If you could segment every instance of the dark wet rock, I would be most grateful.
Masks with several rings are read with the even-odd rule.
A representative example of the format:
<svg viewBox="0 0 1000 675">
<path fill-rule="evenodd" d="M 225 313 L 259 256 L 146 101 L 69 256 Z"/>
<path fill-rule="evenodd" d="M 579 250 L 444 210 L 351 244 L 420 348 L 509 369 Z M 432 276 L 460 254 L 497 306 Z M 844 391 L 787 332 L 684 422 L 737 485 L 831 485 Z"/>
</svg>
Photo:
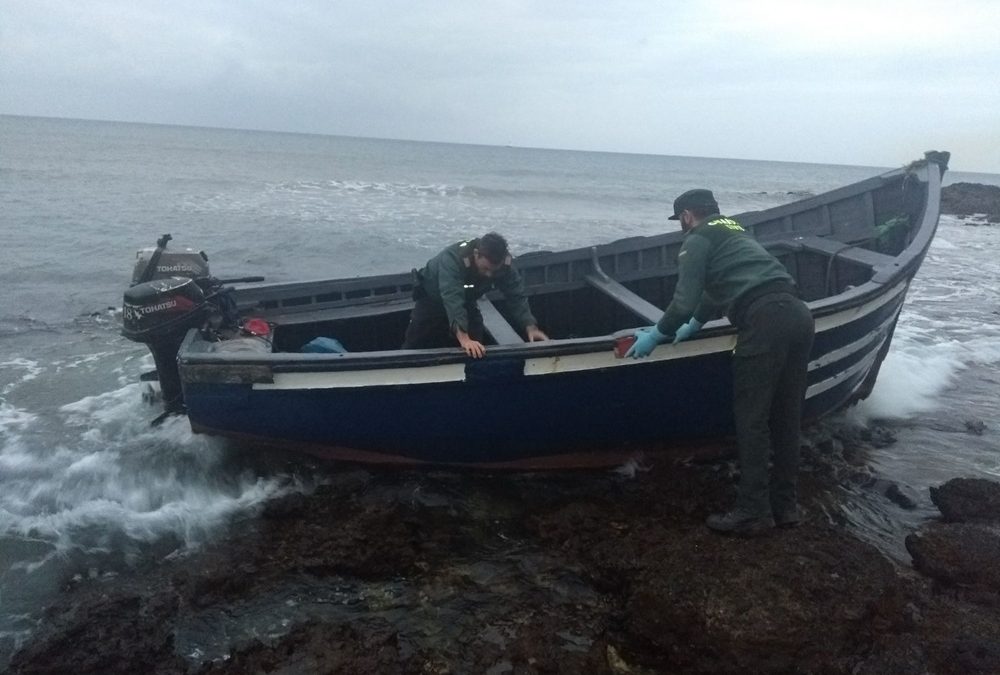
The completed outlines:
<svg viewBox="0 0 1000 675">
<path fill-rule="evenodd" d="M 977 215 L 985 215 L 988 222 L 1000 223 L 1000 187 L 992 185 L 960 182 L 943 187 L 941 195 L 941 212 L 962 217 Z"/>
<path fill-rule="evenodd" d="M 68 606 L 50 608 L 44 629 L 28 646 L 15 654 L 8 672 L 25 675 L 66 673 L 102 675 L 110 673 L 148 673 L 152 675 L 172 675 L 186 672 L 185 662 L 174 653 L 173 621 L 177 611 L 177 599 L 168 594 L 156 593 L 126 594 L 122 595 L 98 593 L 84 596 Z"/>
<path fill-rule="evenodd" d="M 926 651 L 918 636 L 910 634 L 891 637 L 886 643 L 873 648 L 872 653 L 851 669 L 852 675 L 926 675 L 928 658 Z"/>
<path fill-rule="evenodd" d="M 970 602 L 939 593 L 928 600 L 926 611 L 927 617 L 921 629 L 917 632 L 928 657 L 928 672 L 946 675 L 991 674 L 1000 673 L 1000 632 L 997 628 L 998 607 L 994 605 Z"/>
<path fill-rule="evenodd" d="M 1000 483 L 984 479 L 972 478 L 955 478 L 939 487 L 930 487 L 931 500 L 938 508 L 946 521 L 955 522 L 978 521 L 993 521 L 1000 522 Z"/>
<path fill-rule="evenodd" d="M 885 490 L 884 495 L 893 502 L 904 509 L 911 510 L 915 509 L 917 505 L 916 499 L 896 483 L 891 483 Z"/>
<path fill-rule="evenodd" d="M 843 444 L 838 440 L 832 437 L 826 437 L 817 441 L 816 447 L 818 451 L 825 455 L 837 455 L 843 453 Z"/>
<path fill-rule="evenodd" d="M 719 537 L 700 529 L 689 534 L 680 546 L 666 546 L 648 551 L 626 606 L 626 625 L 628 632 L 670 658 L 670 667 L 718 672 L 847 672 L 850 655 L 869 632 L 873 621 L 891 604 L 890 614 L 900 615 L 897 577 L 891 564 L 876 551 L 844 535 L 823 529 L 809 529 L 749 540 Z"/>
<path fill-rule="evenodd" d="M 267 561 L 278 570 L 291 566 L 313 574 L 346 574 L 366 578 L 381 578 L 386 575 L 410 570 L 418 558 L 420 542 L 415 535 L 416 522 L 409 510 L 394 504 L 378 506 L 361 506 L 345 502 L 338 498 L 331 500 L 312 500 L 310 518 L 275 523 L 272 527 L 287 530 L 279 536 L 273 530 L 265 533 L 266 539 L 274 544 Z"/>
<path fill-rule="evenodd" d="M 969 419 L 964 421 L 965 427 L 968 432 L 981 437 L 987 428 L 987 426 L 983 420 L 977 419 Z"/>
<path fill-rule="evenodd" d="M 874 448 L 880 448 L 887 447 L 895 443 L 898 440 L 892 430 L 886 427 L 878 425 L 871 425 L 860 428 L 859 435 L 862 440 Z"/>
<path fill-rule="evenodd" d="M 905 633 L 917 636 L 927 659 L 927 672 L 955 675 L 971 673 L 1000 673 L 1000 526 L 984 523 L 945 523 L 931 523 L 905 539 L 906 547 L 913 559 L 913 566 L 931 581 L 930 586 L 920 580 L 913 580 L 908 597 L 913 598 L 907 607 L 913 619 L 904 624 Z M 931 489 L 932 498 L 942 511 L 948 509 L 952 516 L 964 518 L 990 512 L 998 487 L 995 482 L 975 479 L 955 479 L 940 487 Z M 910 662 L 903 671 L 889 670 L 884 672 L 916 672 Z"/>
<path fill-rule="evenodd" d="M 268 503 L 261 513 L 261 517 L 265 519 L 278 519 L 293 518 L 301 516 L 303 511 L 307 508 L 308 501 L 305 495 L 298 493 L 293 493 Z"/>
<path fill-rule="evenodd" d="M 990 640 L 961 639 L 957 641 L 952 645 L 949 662 L 953 664 L 954 672 L 966 674 L 980 673 L 985 674 L 995 674 L 1000 672 L 1000 641 Z"/>
<path fill-rule="evenodd" d="M 905 545 L 917 570 L 945 584 L 976 587 L 993 593 L 1000 593 L 1000 527 L 981 524 L 934 524 L 906 537 Z"/>
<path fill-rule="evenodd" d="M 797 530 L 774 530 L 754 540 L 719 536 L 705 529 L 704 517 L 732 505 L 739 468 L 727 458 L 711 464 L 650 458 L 637 472 L 524 475 L 448 472 L 404 473 L 332 472 L 313 493 L 276 502 L 265 516 L 233 522 L 229 535 L 197 552 L 173 556 L 138 574 L 80 579 L 47 613 L 46 626 L 14 657 L 11 673 L 175 673 L 211 675 L 275 672 L 571 674 L 708 672 L 919 673 L 992 672 L 1000 639 L 997 566 L 981 528 L 962 535 L 930 529 L 912 542 L 916 568 L 932 574 L 934 581 L 903 569 L 835 523 L 839 511 L 831 496 L 845 476 L 863 486 L 871 474 L 843 459 L 845 447 L 865 456 L 875 437 L 813 431 L 803 458 L 815 470 L 804 474 L 800 486 L 807 517 Z M 246 616 L 248 607 L 262 608 L 265 630 L 242 630 L 232 617 Z"/>
<path fill-rule="evenodd" d="M 334 625 L 311 621 L 296 627 L 288 634 L 271 644 L 255 641 L 235 653 L 225 661 L 206 664 L 196 672 L 200 675 L 219 675 L 235 673 L 378 673 L 387 675 L 420 672 L 419 663 L 407 664 L 412 658 L 404 655 L 396 633 L 383 621 L 355 627 L 348 625 Z"/>
</svg>

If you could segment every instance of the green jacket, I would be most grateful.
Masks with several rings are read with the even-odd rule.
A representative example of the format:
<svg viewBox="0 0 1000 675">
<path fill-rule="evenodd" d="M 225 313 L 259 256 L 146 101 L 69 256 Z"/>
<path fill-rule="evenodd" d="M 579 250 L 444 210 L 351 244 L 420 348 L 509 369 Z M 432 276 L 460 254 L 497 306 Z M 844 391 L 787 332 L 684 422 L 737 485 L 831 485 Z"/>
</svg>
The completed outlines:
<svg viewBox="0 0 1000 675">
<path fill-rule="evenodd" d="M 680 326 L 692 317 L 703 323 L 724 314 L 735 324 L 733 312 L 740 298 L 749 291 L 767 282 L 785 282 L 794 286 L 794 281 L 780 261 L 773 256 L 736 221 L 721 215 L 714 215 L 707 218 L 688 232 L 678 254 L 678 281 L 673 298 L 657 325 L 658 330 L 666 335 L 673 335 Z"/>
<path fill-rule="evenodd" d="M 473 239 L 448 246 L 428 262 L 424 268 L 418 272 L 419 282 L 426 296 L 441 303 L 445 309 L 452 332 L 459 328 L 465 332 L 469 331 L 469 310 L 481 296 L 494 288 L 498 289 L 504 296 L 515 324 L 522 329 L 538 323 L 530 311 L 522 278 L 516 269 L 508 262 L 491 278 L 481 277 L 476 270 L 473 259 L 473 251 L 478 245 L 478 239 Z"/>
</svg>

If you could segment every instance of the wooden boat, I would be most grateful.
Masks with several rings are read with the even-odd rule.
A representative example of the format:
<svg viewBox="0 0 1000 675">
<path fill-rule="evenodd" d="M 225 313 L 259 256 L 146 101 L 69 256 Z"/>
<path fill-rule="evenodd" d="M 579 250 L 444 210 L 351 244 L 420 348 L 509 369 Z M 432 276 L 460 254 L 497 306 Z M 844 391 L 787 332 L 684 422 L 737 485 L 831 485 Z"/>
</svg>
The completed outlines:
<svg viewBox="0 0 1000 675">
<path fill-rule="evenodd" d="M 412 303 L 412 273 L 227 288 L 200 269 L 174 276 L 177 264 L 157 266 L 149 251 L 141 257 L 125 301 L 125 335 L 151 344 L 168 404 L 187 415 L 193 430 L 338 458 L 366 461 L 532 467 L 581 465 L 640 450 L 668 450 L 719 441 L 733 435 L 731 358 L 736 332 L 725 318 L 710 322 L 690 341 L 657 347 L 648 359 L 632 360 L 616 355 L 616 340 L 658 320 L 673 294 L 680 231 L 564 251 L 530 253 L 517 258 L 534 313 L 553 340 L 526 344 L 507 321 L 502 301 L 488 296 L 479 302 L 491 338 L 485 359 L 469 359 L 458 349 L 399 350 Z M 940 188 L 949 153 L 930 152 L 912 165 L 813 197 L 771 209 L 734 215 L 787 266 L 814 315 L 817 324 L 803 415 L 817 419 L 869 395 L 885 356 L 908 289 L 929 247 L 938 223 Z M 347 350 L 342 353 L 302 353 L 302 346 L 317 337 L 336 338 Z M 184 300 L 166 319 L 146 309 Z M 243 330 L 218 329 L 227 323 Z"/>
</svg>

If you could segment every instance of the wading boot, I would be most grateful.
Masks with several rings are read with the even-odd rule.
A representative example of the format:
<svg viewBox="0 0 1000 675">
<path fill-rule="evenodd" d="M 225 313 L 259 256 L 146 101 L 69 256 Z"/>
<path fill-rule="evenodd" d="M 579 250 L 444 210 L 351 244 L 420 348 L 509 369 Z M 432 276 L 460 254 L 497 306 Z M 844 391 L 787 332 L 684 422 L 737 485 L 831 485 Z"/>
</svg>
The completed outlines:
<svg viewBox="0 0 1000 675">
<path fill-rule="evenodd" d="M 723 514 L 711 514 L 706 521 L 706 525 L 711 529 L 717 532 L 745 536 L 752 536 L 763 533 L 775 526 L 775 522 L 770 514 L 761 515 L 737 508 Z"/>
<path fill-rule="evenodd" d="M 801 524 L 804 518 L 804 514 L 801 508 L 796 505 L 781 509 L 775 509 L 773 518 L 777 527 L 786 529 L 796 527 Z"/>
</svg>

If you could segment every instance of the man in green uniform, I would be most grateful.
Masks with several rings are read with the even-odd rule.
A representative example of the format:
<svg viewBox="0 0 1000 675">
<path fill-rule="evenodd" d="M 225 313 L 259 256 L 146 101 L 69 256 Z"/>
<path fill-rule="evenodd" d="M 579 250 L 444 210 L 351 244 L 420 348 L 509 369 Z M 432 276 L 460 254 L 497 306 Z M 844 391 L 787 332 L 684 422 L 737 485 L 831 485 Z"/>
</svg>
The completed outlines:
<svg viewBox="0 0 1000 675">
<path fill-rule="evenodd" d="M 404 340 L 403 349 L 412 349 L 454 346 L 456 342 L 470 357 L 479 358 L 485 355 L 483 318 L 476 305 L 477 300 L 494 287 L 501 291 L 507 301 L 509 313 L 528 341 L 547 340 L 545 333 L 540 330 L 528 304 L 521 276 L 513 266 L 506 239 L 492 231 L 480 238 L 450 245 L 429 261 L 423 269 L 416 273 L 417 281 L 414 291 L 415 303 Z"/>
<path fill-rule="evenodd" d="M 795 283 L 782 264 L 734 220 L 720 215 L 717 202 L 710 190 L 698 189 L 687 191 L 675 200 L 673 220 L 679 220 L 686 236 L 678 255 L 678 283 L 672 300 L 657 325 L 639 330 L 628 356 L 644 358 L 659 344 L 673 337 L 674 343 L 690 338 L 705 322 L 724 313 L 739 332 L 733 358 L 734 410 L 741 473 L 737 502 L 731 512 L 710 515 L 705 523 L 715 531 L 751 534 L 774 525 L 789 527 L 801 522 L 796 489 L 799 459 L 800 423 L 810 353 L 814 335 L 814 322 L 809 308 L 798 298 Z M 769 476 L 768 462 L 773 450 L 773 468 Z"/>
</svg>

